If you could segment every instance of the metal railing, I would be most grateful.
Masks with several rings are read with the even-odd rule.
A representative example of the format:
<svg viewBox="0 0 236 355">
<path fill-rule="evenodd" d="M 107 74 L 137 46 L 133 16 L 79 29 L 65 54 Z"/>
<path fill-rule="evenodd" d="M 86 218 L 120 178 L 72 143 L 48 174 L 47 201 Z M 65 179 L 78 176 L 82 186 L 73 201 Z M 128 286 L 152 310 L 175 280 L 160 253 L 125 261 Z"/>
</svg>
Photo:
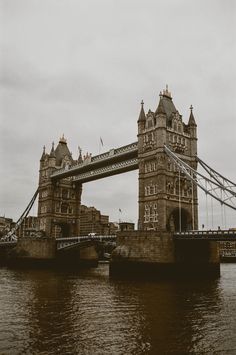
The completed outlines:
<svg viewBox="0 0 236 355">
<path fill-rule="evenodd" d="M 68 172 L 72 173 L 78 170 L 88 166 L 92 168 L 94 164 L 95 165 L 99 162 L 105 162 L 110 160 L 115 157 L 119 157 L 128 153 L 131 153 L 137 151 L 138 147 L 138 142 L 134 142 L 134 143 L 114 149 L 110 149 L 110 150 L 104 153 L 91 157 L 91 160 L 86 160 L 84 161 L 85 162 L 79 163 L 70 167 L 62 168 L 53 172 L 51 176 L 52 177 L 59 177 L 60 175 L 67 174 Z"/>
</svg>

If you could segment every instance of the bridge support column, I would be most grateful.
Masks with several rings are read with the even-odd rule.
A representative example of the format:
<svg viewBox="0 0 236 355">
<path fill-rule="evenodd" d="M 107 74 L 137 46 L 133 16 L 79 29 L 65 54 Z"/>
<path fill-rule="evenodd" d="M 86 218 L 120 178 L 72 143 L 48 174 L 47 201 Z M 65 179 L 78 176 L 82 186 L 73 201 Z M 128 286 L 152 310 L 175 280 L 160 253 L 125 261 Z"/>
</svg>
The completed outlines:
<svg viewBox="0 0 236 355">
<path fill-rule="evenodd" d="M 217 241 L 201 240 L 190 240 L 175 240 L 175 255 L 176 265 L 180 273 L 185 274 L 188 276 L 193 277 L 205 278 L 210 277 L 216 277 L 220 276 L 220 260 L 219 247 Z"/>
<path fill-rule="evenodd" d="M 117 238 L 117 248 L 113 251 L 110 264 L 110 277 L 128 277 L 137 278 L 141 277 L 148 278 L 164 278 L 171 275 L 173 273 L 175 260 L 174 257 L 174 243 L 171 234 L 167 232 L 147 231 L 132 231 L 128 232 L 119 232 Z"/>
<path fill-rule="evenodd" d="M 47 237 L 41 238 L 25 237 L 18 240 L 17 246 L 13 249 L 9 255 L 8 263 L 13 265 L 20 266 L 33 266 L 31 267 L 40 266 L 51 266 L 54 264 L 56 252 L 56 243 L 55 239 L 51 238 L 45 238 Z"/>
<path fill-rule="evenodd" d="M 110 277 L 124 277 L 139 278 L 139 277 L 160 279 L 171 278 L 204 278 L 209 277 L 211 278 L 218 277 L 220 273 L 220 267 L 217 243 L 212 242 L 198 241 L 199 245 L 190 241 L 185 244 L 180 244 L 175 242 L 171 233 L 164 231 L 136 231 L 132 232 L 120 232 L 118 236 L 116 249 L 113 251 L 110 266 Z"/>
</svg>

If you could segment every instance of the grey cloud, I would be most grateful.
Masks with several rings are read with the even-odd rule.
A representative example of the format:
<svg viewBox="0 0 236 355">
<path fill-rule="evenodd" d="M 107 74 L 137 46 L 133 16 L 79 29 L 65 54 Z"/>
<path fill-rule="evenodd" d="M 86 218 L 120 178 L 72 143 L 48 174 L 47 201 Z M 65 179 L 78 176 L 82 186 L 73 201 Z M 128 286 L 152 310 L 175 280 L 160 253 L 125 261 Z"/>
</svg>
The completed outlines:
<svg viewBox="0 0 236 355">
<path fill-rule="evenodd" d="M 1 164 L 4 168 L 1 179 L 0 214 L 18 217 L 31 191 L 37 186 L 39 158 L 44 144 L 50 149 L 51 142 L 65 133 L 70 148 L 76 157 L 78 144 L 82 146 L 84 152 L 98 153 L 99 137 L 103 136 L 104 150 L 136 140 L 137 129 L 136 122 L 139 112 L 141 99 L 145 100 L 145 110 L 156 109 L 159 91 L 168 83 L 175 103 L 186 122 L 188 118 L 190 104 L 194 104 L 194 113 L 198 123 L 199 141 L 199 155 L 216 168 L 236 181 L 236 174 L 231 160 L 236 148 L 235 138 L 236 124 L 234 103 L 236 94 L 235 79 L 236 74 L 235 63 L 236 56 L 234 27 L 235 17 L 235 1 L 212 0 L 191 2 L 187 0 L 171 1 L 141 1 L 137 0 L 105 1 L 50 0 L 46 1 L 30 0 L 0 0 L 4 13 L 2 24 L 0 86 L 1 109 L 0 136 Z M 83 202 L 97 206 L 102 212 L 110 214 L 112 219 L 117 219 L 117 211 L 126 200 L 127 219 L 137 219 L 137 176 L 136 172 L 89 184 L 84 187 Z M 205 206 L 203 201 L 199 209 L 204 220 Z M 107 199 L 103 198 L 107 190 Z"/>
</svg>

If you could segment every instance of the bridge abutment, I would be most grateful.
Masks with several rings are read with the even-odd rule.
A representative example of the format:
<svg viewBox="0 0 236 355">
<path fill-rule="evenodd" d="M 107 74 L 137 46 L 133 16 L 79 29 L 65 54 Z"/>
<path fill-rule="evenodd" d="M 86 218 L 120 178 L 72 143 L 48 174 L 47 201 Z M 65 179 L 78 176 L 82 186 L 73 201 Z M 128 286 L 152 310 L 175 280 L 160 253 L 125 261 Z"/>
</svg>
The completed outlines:
<svg viewBox="0 0 236 355">
<path fill-rule="evenodd" d="M 52 238 L 40 237 L 42 238 L 25 237 L 18 239 L 17 246 L 9 254 L 9 258 L 8 262 L 10 265 L 23 266 L 52 266 L 55 260 L 56 254 L 56 240 Z"/>
<path fill-rule="evenodd" d="M 218 247 L 216 242 L 202 241 L 198 241 L 194 243 L 187 241 L 183 243 L 176 242 L 171 233 L 164 231 L 135 231 L 131 232 L 119 232 L 117 240 L 117 248 L 113 251 L 110 266 L 110 277 L 126 277 L 152 279 L 179 278 L 197 278 L 218 277 L 220 274 L 220 268 Z"/>
</svg>

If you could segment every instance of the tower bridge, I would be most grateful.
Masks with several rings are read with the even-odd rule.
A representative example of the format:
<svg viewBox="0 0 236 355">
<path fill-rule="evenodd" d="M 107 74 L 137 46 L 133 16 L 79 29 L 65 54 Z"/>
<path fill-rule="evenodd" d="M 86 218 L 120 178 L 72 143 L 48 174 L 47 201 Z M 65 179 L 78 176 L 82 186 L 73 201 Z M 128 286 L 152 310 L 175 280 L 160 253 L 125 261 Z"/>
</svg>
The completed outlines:
<svg viewBox="0 0 236 355">
<path fill-rule="evenodd" d="M 157 109 L 145 112 L 143 100 L 137 122 L 138 126 L 138 141 L 125 146 L 117 148 L 95 156 L 87 154 L 83 157 L 80 149 L 78 159 L 73 159 L 64 136 L 60 140 L 55 150 L 53 142 L 50 153 L 46 153 L 45 146 L 40 161 L 38 195 L 38 207 L 39 227 L 49 238 L 67 238 L 80 237 L 80 211 L 82 188 L 83 184 L 91 181 L 137 169 L 139 173 L 139 188 L 138 205 L 139 209 L 138 230 L 133 232 L 119 232 L 117 238 L 117 247 L 113 255 L 111 265 L 111 273 L 137 269 L 150 271 L 159 274 L 167 272 L 172 273 L 178 271 L 183 272 L 186 268 L 193 273 L 205 272 L 211 274 L 219 274 L 219 255 L 216 240 L 236 238 L 235 233 L 211 232 L 202 234 L 198 229 L 198 188 L 202 189 L 207 196 L 211 196 L 221 204 L 236 210 L 236 184 L 226 178 L 212 169 L 197 156 L 197 125 L 191 104 L 189 117 L 186 124 L 174 104 L 171 94 L 167 88 L 160 93 Z M 198 164 L 204 168 L 207 176 L 198 172 Z"/>
</svg>

